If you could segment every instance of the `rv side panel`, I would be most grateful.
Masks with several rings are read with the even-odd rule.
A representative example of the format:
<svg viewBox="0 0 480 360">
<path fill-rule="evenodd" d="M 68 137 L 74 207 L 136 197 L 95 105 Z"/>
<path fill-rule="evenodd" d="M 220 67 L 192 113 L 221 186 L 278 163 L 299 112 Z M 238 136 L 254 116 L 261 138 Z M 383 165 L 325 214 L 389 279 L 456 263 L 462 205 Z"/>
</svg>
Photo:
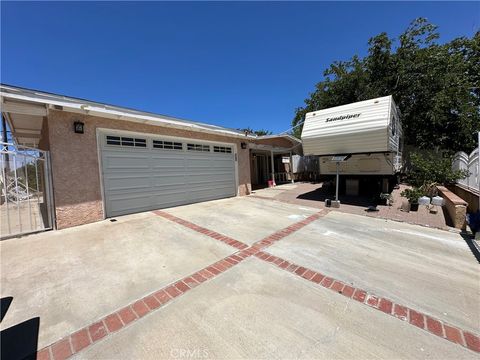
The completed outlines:
<svg viewBox="0 0 480 360">
<path fill-rule="evenodd" d="M 384 153 L 378 154 L 364 155 L 362 154 L 354 155 L 346 161 L 340 163 L 339 172 L 342 175 L 394 175 L 396 172 L 394 166 L 394 161 L 395 153 L 382 154 Z M 336 175 L 336 163 L 333 161 L 331 156 L 320 156 L 319 159 L 320 175 Z"/>
<path fill-rule="evenodd" d="M 380 152 L 391 151 L 390 146 L 388 128 L 390 121 L 392 102 L 392 96 L 388 96 L 317 111 L 306 114 L 302 135 L 304 154 L 309 155 L 346 154 Z"/>
<path fill-rule="evenodd" d="M 391 116 L 389 117 L 390 123 L 389 121 L 388 132 L 389 136 L 388 138 L 389 142 L 388 146 L 390 151 L 401 154 L 401 144 L 403 132 L 400 119 L 400 115 L 396 106 L 392 100 L 391 107 Z"/>
</svg>

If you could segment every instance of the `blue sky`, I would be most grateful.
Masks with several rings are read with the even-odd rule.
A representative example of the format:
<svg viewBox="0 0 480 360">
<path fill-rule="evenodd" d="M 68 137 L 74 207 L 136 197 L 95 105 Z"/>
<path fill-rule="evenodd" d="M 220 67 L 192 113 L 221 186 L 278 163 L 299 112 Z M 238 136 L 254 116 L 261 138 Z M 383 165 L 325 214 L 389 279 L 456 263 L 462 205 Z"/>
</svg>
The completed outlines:
<svg viewBox="0 0 480 360">
<path fill-rule="evenodd" d="M 323 70 L 334 60 L 346 60 L 355 54 L 365 55 L 369 38 L 383 31 L 397 37 L 414 18 L 422 16 L 439 26 L 441 43 L 460 36 L 471 36 L 480 28 L 480 3 L 412 2 L 397 3 L 377 2 L 362 3 L 340 2 L 295 3 L 291 2 L 195 3 L 94 3 L 47 3 L 1 2 L 1 82 L 31 88 L 235 128 L 246 127 L 265 128 L 279 133 L 289 128 L 296 107 L 300 106 L 322 76 Z"/>
</svg>

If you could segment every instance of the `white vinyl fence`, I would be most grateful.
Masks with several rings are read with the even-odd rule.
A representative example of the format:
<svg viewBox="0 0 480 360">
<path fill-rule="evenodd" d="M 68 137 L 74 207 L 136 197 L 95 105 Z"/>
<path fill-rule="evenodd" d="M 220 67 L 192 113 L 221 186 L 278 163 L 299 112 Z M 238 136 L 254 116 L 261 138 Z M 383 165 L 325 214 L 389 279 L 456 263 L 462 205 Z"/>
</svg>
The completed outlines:
<svg viewBox="0 0 480 360">
<path fill-rule="evenodd" d="M 457 152 L 454 156 L 452 166 L 453 170 L 468 170 L 469 176 L 464 179 L 459 180 L 458 184 L 462 185 L 477 192 L 480 190 L 480 178 L 479 169 L 480 165 L 479 160 L 479 150 L 477 147 L 469 156 L 464 152 Z"/>
</svg>

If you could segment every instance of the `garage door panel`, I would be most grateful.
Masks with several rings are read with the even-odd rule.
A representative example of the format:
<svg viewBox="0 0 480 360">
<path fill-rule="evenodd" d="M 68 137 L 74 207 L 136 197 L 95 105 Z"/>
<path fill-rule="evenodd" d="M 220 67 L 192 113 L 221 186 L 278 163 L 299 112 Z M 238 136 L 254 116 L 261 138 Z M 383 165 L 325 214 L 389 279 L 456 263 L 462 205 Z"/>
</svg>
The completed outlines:
<svg viewBox="0 0 480 360">
<path fill-rule="evenodd" d="M 198 190 L 192 191 L 187 194 L 188 198 L 187 200 L 188 202 L 189 203 L 205 201 L 214 200 L 232 196 L 231 192 L 220 193 L 211 189 L 210 190 L 206 189 L 202 190 Z"/>
<path fill-rule="evenodd" d="M 201 187 L 206 188 L 204 187 L 211 189 L 212 187 L 216 187 L 212 190 L 216 191 L 217 187 L 222 185 L 226 183 L 226 184 L 230 185 L 230 190 L 232 190 L 231 183 L 230 181 L 226 181 L 222 179 L 214 179 L 210 180 L 203 178 L 197 178 L 196 182 L 192 180 L 187 183 L 187 184 L 190 188 L 194 188 Z"/>
<path fill-rule="evenodd" d="M 220 172 L 230 172 L 234 171 L 234 167 L 221 167 L 213 166 L 205 167 L 187 166 L 186 169 L 188 171 L 201 174 L 209 174 L 213 172 L 213 171 Z"/>
<path fill-rule="evenodd" d="M 141 189 L 148 189 L 151 187 L 150 176 L 128 176 L 124 175 L 119 177 L 108 176 L 107 180 L 110 184 L 107 190 L 109 192 L 121 191 Z"/>
<path fill-rule="evenodd" d="M 178 169 L 182 169 L 185 167 L 184 160 L 182 159 L 170 159 L 166 158 L 168 159 L 152 159 L 150 164 L 153 169 L 157 169 L 156 168 L 160 169 L 167 168 Z"/>
<path fill-rule="evenodd" d="M 149 159 L 145 158 L 145 154 L 142 156 L 130 156 L 124 153 L 120 153 L 115 155 L 108 154 L 104 159 L 103 164 L 104 168 L 112 170 L 117 169 L 121 170 L 128 169 L 148 169 L 150 165 L 149 164 Z"/>
<path fill-rule="evenodd" d="M 164 207 L 180 205 L 185 204 L 187 200 L 187 196 L 183 190 L 181 191 L 169 193 L 163 193 L 158 195 L 154 197 L 154 203 L 155 209 L 161 208 Z"/>
<path fill-rule="evenodd" d="M 225 149 L 232 149 L 231 145 L 225 144 L 224 152 L 214 152 L 214 145 L 203 146 L 201 151 L 187 150 L 187 141 L 172 140 L 183 145 L 183 150 L 169 148 L 163 148 L 156 143 L 157 147 L 153 147 L 153 138 L 142 136 L 146 141 L 147 146 L 141 148 L 106 145 L 102 142 L 101 154 L 106 208 L 107 217 L 180 205 L 197 202 L 235 196 L 236 192 L 235 183 L 235 164 L 233 151 L 227 154 Z M 191 141 L 195 143 L 202 144 L 202 142 Z"/>
<path fill-rule="evenodd" d="M 202 182 L 204 183 L 200 183 L 190 184 L 187 191 L 191 193 L 200 193 L 200 192 L 223 195 L 226 194 L 231 194 L 232 192 L 231 184 L 227 182 L 217 182 L 211 186 L 210 187 L 208 182 Z"/>
<path fill-rule="evenodd" d="M 192 174 L 192 175 L 188 177 L 187 182 L 189 184 L 201 184 L 205 183 L 207 184 L 217 182 L 229 182 L 231 185 L 232 178 L 227 174 Z"/>
<path fill-rule="evenodd" d="M 198 162 L 193 160 L 191 160 L 189 159 L 185 165 L 186 170 L 191 169 L 206 169 L 208 170 L 212 166 L 210 161 L 199 160 Z"/>
<path fill-rule="evenodd" d="M 177 187 L 183 189 L 184 189 L 184 187 L 187 183 L 183 175 L 181 176 L 173 176 L 155 177 L 153 180 L 152 187 Z"/>
<path fill-rule="evenodd" d="M 229 178 L 233 178 L 232 174 L 230 173 L 235 170 L 233 169 L 217 168 L 213 168 L 210 170 L 210 174 L 213 175 L 219 176 L 220 175 L 227 175 L 231 177 Z"/>
<path fill-rule="evenodd" d="M 184 159 L 185 158 L 176 156 L 172 157 L 162 156 L 152 156 L 151 159 L 151 166 L 154 168 L 182 168 L 185 166 L 184 163 Z"/>
<path fill-rule="evenodd" d="M 219 183 L 226 183 L 230 185 L 231 185 L 232 181 L 234 181 L 235 180 L 231 178 L 229 174 L 226 174 L 222 175 L 218 175 L 211 181 L 213 181 L 218 184 Z"/>
<path fill-rule="evenodd" d="M 215 159 L 213 166 L 220 167 L 232 167 L 233 158 L 217 158 L 219 159 Z"/>
<path fill-rule="evenodd" d="M 216 159 L 213 164 L 213 166 L 218 167 L 233 167 L 233 158 L 229 159 Z"/>
<path fill-rule="evenodd" d="M 185 191 L 185 186 L 186 184 L 182 183 L 184 184 L 168 184 L 160 186 L 154 187 L 152 189 L 152 195 L 157 196 L 159 196 L 163 194 L 167 195 L 170 194 L 180 194 Z"/>
<path fill-rule="evenodd" d="M 107 209 L 109 216 L 117 216 L 131 213 L 158 209 L 164 207 L 185 204 L 187 200 L 187 195 L 184 189 L 175 188 L 167 189 L 162 188 L 161 191 L 153 192 L 151 191 L 126 194 L 118 194 L 112 195 L 108 204 Z"/>
<path fill-rule="evenodd" d="M 181 165 L 176 165 L 172 164 L 168 165 L 169 164 L 165 164 L 163 165 L 152 165 L 151 167 L 151 171 L 156 173 L 159 174 L 164 174 L 170 172 L 176 172 L 183 173 L 185 169 L 185 166 Z"/>
<path fill-rule="evenodd" d="M 151 194 L 147 194 L 138 194 L 127 196 L 122 195 L 112 196 L 108 202 L 107 207 L 107 213 L 111 216 L 116 216 L 121 215 L 148 210 L 151 206 L 150 202 L 150 198 Z"/>
</svg>

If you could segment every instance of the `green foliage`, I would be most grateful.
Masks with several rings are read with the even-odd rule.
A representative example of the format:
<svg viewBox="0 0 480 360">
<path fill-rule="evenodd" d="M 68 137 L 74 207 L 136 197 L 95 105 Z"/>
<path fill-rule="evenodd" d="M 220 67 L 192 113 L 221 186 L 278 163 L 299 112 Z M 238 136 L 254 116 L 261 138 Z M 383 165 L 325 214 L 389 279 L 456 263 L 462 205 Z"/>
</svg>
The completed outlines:
<svg viewBox="0 0 480 360">
<path fill-rule="evenodd" d="M 462 179 L 468 176 L 468 171 L 462 170 L 452 170 L 452 158 L 449 156 L 440 156 L 439 154 L 432 152 L 415 152 L 410 154 L 410 163 L 408 171 L 408 179 L 411 184 L 417 187 L 423 187 L 425 190 L 431 184 L 440 184 L 445 185 L 454 183 L 458 180 Z"/>
<path fill-rule="evenodd" d="M 411 204 L 418 203 L 418 199 L 424 195 L 423 189 L 415 187 L 411 189 L 406 189 L 403 191 L 402 191 L 400 195 L 407 198 L 408 200 Z"/>
<path fill-rule="evenodd" d="M 260 136 L 268 135 L 272 135 L 273 134 L 271 131 L 263 129 L 255 130 L 249 127 L 241 129 L 237 129 L 244 132 L 245 132 L 249 134 L 254 134 Z"/>
<path fill-rule="evenodd" d="M 364 59 L 354 55 L 350 60 L 334 62 L 324 73 L 323 80 L 318 83 L 315 90 L 305 101 L 305 106 L 297 108 L 292 127 L 302 123 L 306 113 L 317 110 L 382 96 L 392 95 L 401 111 L 405 137 L 405 144 L 427 149 L 435 148 L 456 151 L 468 151 L 476 146 L 476 132 L 480 130 L 480 31 L 471 38 L 462 37 L 440 45 L 436 41 L 439 37 L 436 26 L 429 23 L 423 17 L 413 21 L 397 41 L 388 37 L 387 33 L 382 33 L 370 39 L 368 54 Z M 302 125 L 295 127 L 292 134 L 300 138 Z"/>
</svg>

